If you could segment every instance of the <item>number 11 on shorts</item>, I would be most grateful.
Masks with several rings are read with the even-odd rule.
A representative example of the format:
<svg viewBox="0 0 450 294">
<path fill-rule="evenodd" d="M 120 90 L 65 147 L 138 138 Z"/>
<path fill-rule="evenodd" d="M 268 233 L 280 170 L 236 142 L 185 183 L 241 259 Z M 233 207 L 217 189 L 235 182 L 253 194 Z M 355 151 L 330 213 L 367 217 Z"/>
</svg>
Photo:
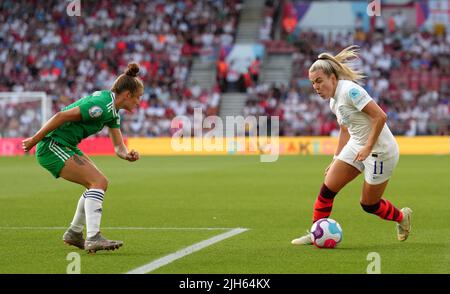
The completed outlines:
<svg viewBox="0 0 450 294">
<path fill-rule="evenodd" d="M 379 175 L 383 174 L 383 161 L 378 162 L 379 164 L 379 172 L 378 174 L 381 174 Z M 375 160 L 374 165 L 374 170 L 373 174 L 377 174 L 377 160 L 376 162 Z"/>
</svg>

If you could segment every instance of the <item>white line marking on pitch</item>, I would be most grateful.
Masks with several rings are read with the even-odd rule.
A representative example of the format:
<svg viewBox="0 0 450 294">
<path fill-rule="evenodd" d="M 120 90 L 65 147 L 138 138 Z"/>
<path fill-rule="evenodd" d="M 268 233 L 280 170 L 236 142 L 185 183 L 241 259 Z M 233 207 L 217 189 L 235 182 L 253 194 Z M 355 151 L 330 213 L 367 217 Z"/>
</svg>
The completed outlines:
<svg viewBox="0 0 450 294">
<path fill-rule="evenodd" d="M 155 270 L 176 260 L 209 246 L 236 235 L 244 232 L 249 229 L 243 228 L 236 228 L 229 231 L 192 245 L 153 261 L 149 263 L 128 272 L 125 274 L 143 274 L 148 273 Z"/>
<path fill-rule="evenodd" d="M 101 229 L 106 230 L 211 230 L 209 231 L 218 230 L 231 230 L 234 228 L 221 228 L 217 227 L 209 228 L 199 228 L 179 227 L 104 227 Z M 0 227 L 0 230 L 64 230 L 68 228 L 66 227 L 35 227 L 25 226 L 23 227 Z"/>
</svg>

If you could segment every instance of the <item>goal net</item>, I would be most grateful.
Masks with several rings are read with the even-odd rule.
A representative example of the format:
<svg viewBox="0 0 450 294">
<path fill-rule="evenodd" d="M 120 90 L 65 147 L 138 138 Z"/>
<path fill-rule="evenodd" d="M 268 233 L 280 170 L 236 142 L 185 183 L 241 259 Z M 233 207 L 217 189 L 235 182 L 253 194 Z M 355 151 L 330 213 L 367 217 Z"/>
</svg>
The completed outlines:
<svg viewBox="0 0 450 294">
<path fill-rule="evenodd" d="M 50 118 L 51 112 L 51 106 L 50 99 L 45 92 L 0 92 L 0 138 L 13 138 L 28 137 L 32 135 Z"/>
</svg>

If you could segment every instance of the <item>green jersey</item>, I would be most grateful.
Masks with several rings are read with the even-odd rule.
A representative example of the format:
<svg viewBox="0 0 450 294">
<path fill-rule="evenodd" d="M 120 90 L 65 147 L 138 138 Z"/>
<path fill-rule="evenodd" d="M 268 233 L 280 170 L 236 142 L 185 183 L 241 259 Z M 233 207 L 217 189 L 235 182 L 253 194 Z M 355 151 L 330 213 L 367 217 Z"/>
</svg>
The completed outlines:
<svg viewBox="0 0 450 294">
<path fill-rule="evenodd" d="M 111 128 L 120 128 L 120 117 L 117 112 L 114 105 L 115 95 L 110 91 L 96 91 L 91 95 L 83 98 L 65 107 L 63 110 L 71 109 L 76 107 L 80 107 L 81 117 L 82 117 L 81 121 L 71 122 L 65 123 L 50 133 L 45 137 L 50 137 L 59 143 L 65 146 L 77 146 L 81 140 L 102 130 L 105 125 Z"/>
</svg>

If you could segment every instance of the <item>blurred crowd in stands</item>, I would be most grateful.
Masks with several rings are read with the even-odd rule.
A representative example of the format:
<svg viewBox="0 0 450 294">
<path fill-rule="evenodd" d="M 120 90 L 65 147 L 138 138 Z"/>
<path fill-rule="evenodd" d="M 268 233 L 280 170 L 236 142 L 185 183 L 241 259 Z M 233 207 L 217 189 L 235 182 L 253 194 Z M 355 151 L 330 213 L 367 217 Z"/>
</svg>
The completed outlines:
<svg viewBox="0 0 450 294">
<path fill-rule="evenodd" d="M 450 135 L 450 33 L 437 26 L 433 31 L 414 29 L 405 29 L 402 25 L 404 21 L 400 13 L 385 21 L 380 17 L 371 31 L 365 32 L 356 26 L 356 31 L 346 34 L 323 34 L 309 30 L 297 30 L 294 22 L 294 27 L 289 26 L 290 9 L 287 4 L 292 4 L 292 0 L 287 2 L 281 11 L 281 32 L 287 42 L 297 47 L 293 56 L 292 80 L 284 84 L 269 84 L 262 82 L 247 89 L 248 98 L 244 113 L 248 115 L 279 115 L 281 124 L 280 134 L 288 136 L 299 135 L 337 135 L 339 128 L 328 104 L 314 93 L 308 77 L 308 69 L 320 53 L 327 52 L 335 54 L 352 43 L 360 46 L 360 59 L 355 61 L 354 66 L 362 68 L 367 77 L 362 85 L 388 115 L 388 124 L 395 135 L 413 136 L 418 135 Z M 273 21 L 265 21 L 261 27 Z"/>
<path fill-rule="evenodd" d="M 170 126 L 172 118 L 178 115 L 192 116 L 194 108 L 202 108 L 205 115 L 218 115 L 221 93 L 227 91 L 247 91 L 248 98 L 243 115 L 280 115 L 280 135 L 337 135 L 338 129 L 334 115 L 330 112 L 328 104 L 315 94 L 308 79 L 308 68 L 321 52 L 335 53 L 353 43 L 361 46 L 361 59 L 354 65 L 362 67 L 367 77 L 364 86 L 369 93 L 388 114 L 388 124 L 395 135 L 449 135 L 450 121 L 449 109 L 450 89 L 450 34 L 444 30 L 427 31 L 416 29 L 404 30 L 398 22 L 402 21 L 401 15 L 385 24 L 379 19 L 374 28 L 365 33 L 357 24 L 355 33 L 326 35 L 312 31 L 298 29 L 290 17 L 291 1 L 267 0 L 258 37 L 266 46 L 284 53 L 292 52 L 292 79 L 282 84 L 268 84 L 261 80 L 260 73 L 264 60 L 255 61 L 246 76 L 233 76 L 220 53 L 220 48 L 234 43 L 243 0 L 226 0 L 82 1 L 82 17 L 69 17 L 66 13 L 67 1 L 21 1 L 3 0 L 0 4 L 0 91 L 45 91 L 51 98 L 54 112 L 97 89 L 109 89 L 115 78 L 125 69 L 128 62 L 135 61 L 141 65 L 141 76 L 145 85 L 145 92 L 139 109 L 132 114 L 123 114 L 123 134 L 130 136 L 170 136 L 174 131 Z M 28 136 L 32 126 L 37 126 L 37 116 L 26 109 L 14 109 L 0 103 L 0 136 Z M 205 89 L 194 82 L 187 83 L 194 56 L 216 61 L 217 84 Z M 239 82 L 230 89 L 230 81 Z M 274 35 L 278 30 L 281 41 Z"/>
<path fill-rule="evenodd" d="M 69 2 L 56 0 L 47 1 L 31 0 L 23 1 L 3 0 L 0 4 L 0 63 L 0 91 L 45 91 L 52 99 L 54 112 L 74 101 L 99 89 L 110 89 L 115 78 L 123 72 L 129 62 L 138 62 L 141 66 L 140 76 L 146 86 L 140 109 L 131 115 L 124 115 L 122 125 L 126 134 L 132 136 L 170 136 L 170 121 L 176 115 L 189 115 L 194 107 L 201 107 L 207 115 L 217 114 L 220 93 L 214 85 L 206 89 L 199 88 L 195 83 L 188 85 L 187 80 L 194 56 L 214 57 L 218 47 L 233 44 L 242 0 L 155 0 L 151 1 L 121 0 L 81 1 L 81 17 L 67 15 L 66 8 Z M 20 110 L 11 111 L 1 107 L 0 136 L 21 134 L 16 126 L 25 123 L 20 121 Z"/>
</svg>

